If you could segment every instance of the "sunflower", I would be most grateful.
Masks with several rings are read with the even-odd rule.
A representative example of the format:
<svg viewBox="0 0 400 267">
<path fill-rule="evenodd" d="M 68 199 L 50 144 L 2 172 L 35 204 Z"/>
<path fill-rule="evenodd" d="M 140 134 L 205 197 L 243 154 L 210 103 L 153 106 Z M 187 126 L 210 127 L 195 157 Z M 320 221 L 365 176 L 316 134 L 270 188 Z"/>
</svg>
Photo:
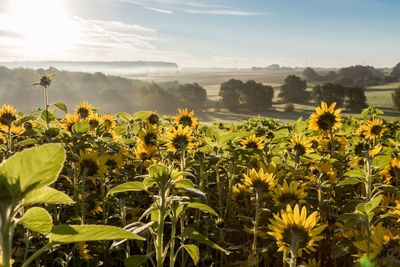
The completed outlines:
<svg viewBox="0 0 400 267">
<path fill-rule="evenodd" d="M 283 206 L 289 205 L 293 206 L 295 204 L 300 202 L 307 197 L 307 193 L 305 192 L 303 187 L 297 182 L 295 181 L 291 181 L 289 185 L 286 180 L 284 180 L 282 185 L 278 184 L 276 188 L 272 191 L 272 197 L 277 206 Z"/>
<path fill-rule="evenodd" d="M 143 128 L 139 130 L 138 137 L 140 141 L 141 142 L 148 146 L 157 145 L 157 141 L 159 137 L 160 134 L 158 130 L 152 127 L 147 128 L 149 129 L 145 129 Z"/>
<path fill-rule="evenodd" d="M 396 207 L 397 204 L 400 200 L 397 195 L 398 194 L 389 193 L 384 195 L 383 196 L 380 203 L 380 204 L 382 212 L 386 212 L 386 210 L 389 214 L 392 213 L 393 208 Z"/>
<path fill-rule="evenodd" d="M 91 129 L 93 130 L 97 128 L 102 122 L 102 117 L 100 115 L 93 113 L 88 116 L 87 120 Z"/>
<path fill-rule="evenodd" d="M 67 131 L 71 132 L 72 130 L 73 125 L 74 125 L 80 121 L 80 119 L 78 115 L 74 114 L 66 114 L 65 118 L 64 119 L 61 124 L 61 128 L 62 128 Z"/>
<path fill-rule="evenodd" d="M 385 132 L 384 123 L 382 119 L 378 118 L 372 118 L 361 125 L 356 131 L 356 135 L 360 137 L 364 138 L 368 140 L 373 141 L 383 136 L 384 132 Z"/>
<path fill-rule="evenodd" d="M 380 172 L 381 175 L 384 183 L 387 184 L 394 184 L 395 182 L 399 182 L 400 178 L 400 163 L 398 159 L 396 158 L 393 159 L 392 158 L 389 165 L 385 167 L 385 169 Z"/>
<path fill-rule="evenodd" d="M 75 114 L 78 115 L 81 119 L 85 119 L 87 118 L 94 113 L 95 109 L 90 103 L 86 102 L 82 102 L 78 104 L 75 109 Z"/>
<path fill-rule="evenodd" d="M 192 145 L 192 132 L 191 128 L 187 126 L 183 127 L 182 125 L 177 125 L 179 126 L 174 127 L 167 133 L 167 137 L 168 141 L 166 145 L 168 151 L 175 153 L 179 150 L 182 151 L 187 149 L 191 149 Z"/>
<path fill-rule="evenodd" d="M 232 206 L 234 207 L 235 211 L 241 210 L 246 207 L 248 207 L 249 203 L 248 202 L 250 198 L 250 193 L 247 186 L 243 184 L 239 183 L 232 187 Z"/>
<path fill-rule="evenodd" d="M 374 158 L 375 157 L 380 153 L 382 149 L 382 145 L 378 144 L 368 150 L 368 154 L 370 158 Z"/>
<path fill-rule="evenodd" d="M 303 261 L 301 266 L 306 267 L 320 267 L 321 265 L 321 261 L 314 258 L 310 258 L 306 261 Z"/>
<path fill-rule="evenodd" d="M 157 113 L 156 112 L 152 112 L 147 118 L 147 123 L 150 125 L 156 125 L 159 121 L 159 117 Z"/>
<path fill-rule="evenodd" d="M 265 145 L 264 142 L 265 142 L 264 138 L 260 137 L 258 137 L 254 134 L 247 137 L 239 143 L 246 149 L 257 149 L 261 150 L 263 149 Z"/>
<path fill-rule="evenodd" d="M 84 172 L 87 177 L 91 177 L 96 178 L 94 177 L 104 176 L 107 170 L 105 162 L 105 158 L 98 155 L 97 151 L 87 150 L 85 152 L 81 151 L 80 154 L 79 162 L 79 166 L 82 172 Z"/>
<path fill-rule="evenodd" d="M 17 119 L 16 114 L 16 110 L 13 106 L 9 105 L 3 105 L 0 110 L 0 123 L 1 125 L 10 126 L 14 120 L 15 121 Z"/>
<path fill-rule="evenodd" d="M 367 255 L 371 259 L 375 259 L 382 251 L 385 245 L 389 243 L 393 238 L 392 233 L 385 226 L 384 228 L 381 221 L 375 226 L 371 227 L 371 241 L 369 245 L 368 242 L 364 237 L 360 235 L 358 240 L 353 242 L 354 246 L 360 251 L 359 256 L 360 258 L 366 255 L 366 254 L 369 250 L 369 255 Z"/>
<path fill-rule="evenodd" d="M 348 145 L 347 137 L 335 135 L 334 138 L 335 151 L 339 151 L 342 152 L 346 151 Z M 319 146 L 322 151 L 329 152 L 331 151 L 331 138 L 329 137 L 325 137 L 320 139 Z"/>
<path fill-rule="evenodd" d="M 114 171 L 118 169 L 121 169 L 124 163 L 122 154 L 120 153 L 116 153 L 114 154 L 106 154 L 104 158 L 105 158 L 105 165 L 108 167 L 109 171 Z"/>
<path fill-rule="evenodd" d="M 315 109 L 315 113 L 313 113 L 310 117 L 309 126 L 311 130 L 316 131 L 321 131 L 325 132 L 327 131 L 339 129 L 341 126 L 341 120 L 340 114 L 342 110 L 341 109 L 337 109 L 335 110 L 336 103 L 335 102 L 333 103 L 328 107 L 326 103 L 322 101 L 321 106 L 320 106 Z"/>
<path fill-rule="evenodd" d="M 88 245 L 84 242 L 77 242 L 76 244 L 75 242 L 75 247 L 78 253 L 80 258 L 86 260 L 84 261 L 88 261 L 92 259 L 94 258 L 92 257 L 94 256 L 90 255 L 90 250 L 88 249 Z"/>
<path fill-rule="evenodd" d="M 107 138 L 111 138 L 112 139 L 115 141 L 117 141 L 121 139 L 122 138 L 121 135 L 116 132 L 117 131 L 112 130 L 111 131 L 105 132 L 103 133 L 103 137 Z"/>
<path fill-rule="evenodd" d="M 183 125 L 183 127 L 185 127 L 187 126 L 191 128 L 195 128 L 198 124 L 198 121 L 196 117 L 194 117 L 194 111 L 188 112 L 188 110 L 186 109 L 178 109 L 179 114 L 174 117 L 176 121 L 179 125 Z"/>
<path fill-rule="evenodd" d="M 317 246 L 317 242 L 325 238 L 320 233 L 325 229 L 326 225 L 324 224 L 317 226 L 319 219 L 319 213 L 316 211 L 312 213 L 307 217 L 307 209 L 303 206 L 301 209 L 297 203 L 292 210 L 290 205 L 286 205 L 286 210 L 281 210 L 280 214 L 274 214 L 270 225 L 268 225 L 269 230 L 268 234 L 276 238 L 279 252 L 289 252 L 296 253 L 296 255 L 301 255 L 303 251 L 308 253 L 315 252 L 315 247 Z"/>
<path fill-rule="evenodd" d="M 337 172 L 334 168 L 332 164 L 328 161 L 324 160 L 320 161 L 315 165 L 315 168 L 317 175 L 320 175 L 322 180 L 326 180 L 328 179 L 332 182 L 336 182 L 337 180 Z"/>
<path fill-rule="evenodd" d="M 312 153 L 312 143 L 311 139 L 305 136 L 299 135 L 300 134 L 295 134 L 291 139 L 289 145 L 290 149 L 291 149 L 296 157 L 298 157 L 306 155 Z"/>
<path fill-rule="evenodd" d="M 134 152 L 135 158 L 144 161 L 148 161 L 154 163 L 156 163 L 158 159 L 158 150 L 156 146 L 147 145 L 143 143 L 138 143 L 135 148 Z"/>
<path fill-rule="evenodd" d="M 103 124 L 106 130 L 111 130 L 115 128 L 116 126 L 116 119 L 110 114 L 104 114 L 102 117 Z"/>
<path fill-rule="evenodd" d="M 263 168 L 260 168 L 258 172 L 257 172 L 254 168 L 250 170 L 249 175 L 244 175 L 245 179 L 244 181 L 244 185 L 250 188 L 252 188 L 257 192 L 259 193 L 268 191 L 272 189 L 276 186 L 276 183 L 274 175 L 272 173 L 264 172 Z"/>
<path fill-rule="evenodd" d="M 7 137 L 3 134 L 0 133 L 0 145 L 8 143 L 7 142 Z"/>
</svg>

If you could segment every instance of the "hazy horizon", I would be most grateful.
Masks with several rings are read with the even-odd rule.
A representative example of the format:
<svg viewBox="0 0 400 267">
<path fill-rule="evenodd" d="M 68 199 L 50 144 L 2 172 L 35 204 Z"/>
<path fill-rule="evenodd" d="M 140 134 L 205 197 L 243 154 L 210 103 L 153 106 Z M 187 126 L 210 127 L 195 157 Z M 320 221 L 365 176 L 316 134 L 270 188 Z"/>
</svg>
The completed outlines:
<svg viewBox="0 0 400 267">
<path fill-rule="evenodd" d="M 177 63 L 181 68 L 238 68 L 263 67 L 273 64 L 302 67 L 307 66 L 337 68 L 353 65 L 371 65 L 377 67 L 393 67 L 400 59 L 395 57 L 400 45 L 400 37 L 398 33 L 400 2 L 392 0 L 381 1 L 375 0 L 332 1 L 324 0 L 285 1 L 269 2 L 258 0 L 247 1 L 241 0 L 220 0 L 216 1 L 202 0 L 146 0 L 85 0 L 81 1 L 63 0 L 5 0 L 0 3 L 0 61 L 161 61 Z"/>
</svg>

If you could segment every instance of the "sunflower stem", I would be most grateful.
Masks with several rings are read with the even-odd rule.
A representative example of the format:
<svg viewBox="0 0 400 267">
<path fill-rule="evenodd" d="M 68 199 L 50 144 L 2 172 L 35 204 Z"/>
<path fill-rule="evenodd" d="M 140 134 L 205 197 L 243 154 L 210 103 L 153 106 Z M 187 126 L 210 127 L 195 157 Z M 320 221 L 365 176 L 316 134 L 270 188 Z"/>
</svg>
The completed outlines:
<svg viewBox="0 0 400 267">
<path fill-rule="evenodd" d="M 8 125 L 7 134 L 7 149 L 9 154 L 11 154 L 12 148 L 12 139 L 11 128 L 11 124 Z"/>
<path fill-rule="evenodd" d="M 44 90 L 44 94 L 45 110 L 45 114 L 46 130 L 48 127 L 48 107 L 49 109 L 48 100 L 48 95 L 47 86 L 43 86 Z"/>
<path fill-rule="evenodd" d="M 256 204 L 255 218 L 253 231 L 253 238 L 251 255 L 250 260 L 250 265 L 253 266 L 258 266 L 257 244 L 257 236 L 259 217 L 259 194 L 258 190 L 255 190 L 255 206 Z"/>
<path fill-rule="evenodd" d="M 331 156 L 334 157 L 335 147 L 335 142 L 334 137 L 333 128 L 334 127 L 330 126 L 330 131 L 331 147 Z"/>
<path fill-rule="evenodd" d="M 297 253 L 293 250 L 291 250 L 290 253 L 291 256 L 290 261 L 289 263 L 290 267 L 296 267 L 297 265 Z"/>
</svg>

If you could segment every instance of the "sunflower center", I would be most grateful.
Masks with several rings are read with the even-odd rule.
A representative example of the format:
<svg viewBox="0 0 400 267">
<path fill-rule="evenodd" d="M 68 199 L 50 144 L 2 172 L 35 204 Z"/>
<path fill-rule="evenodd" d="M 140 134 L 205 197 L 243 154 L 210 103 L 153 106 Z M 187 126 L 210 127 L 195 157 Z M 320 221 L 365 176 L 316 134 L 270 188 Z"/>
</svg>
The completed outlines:
<svg viewBox="0 0 400 267">
<path fill-rule="evenodd" d="M 89 120 L 89 123 L 90 127 L 95 128 L 99 125 L 99 121 L 96 119 L 93 119 Z"/>
<path fill-rule="evenodd" d="M 108 159 L 105 164 L 107 164 L 105 165 L 111 169 L 115 169 L 117 167 L 117 163 L 116 161 L 112 159 Z"/>
<path fill-rule="evenodd" d="M 297 225 L 292 224 L 294 225 L 289 225 L 284 229 L 283 236 L 283 241 L 292 248 L 297 249 L 302 249 L 306 247 L 311 238 L 310 237 L 308 232 L 304 227 Z"/>
<path fill-rule="evenodd" d="M 155 133 L 147 133 L 144 138 L 144 143 L 147 145 L 155 145 L 156 143 L 157 137 Z"/>
<path fill-rule="evenodd" d="M 154 114 L 151 114 L 148 119 L 149 123 L 152 124 L 156 124 L 159 120 L 159 119 L 158 115 Z"/>
<path fill-rule="evenodd" d="M 10 113 L 3 113 L 0 117 L 0 123 L 6 125 L 10 125 L 15 119 L 16 121 L 16 116 L 14 114 Z"/>
<path fill-rule="evenodd" d="M 98 164 L 94 161 L 90 159 L 83 159 L 81 163 L 81 169 L 86 171 L 86 175 L 88 176 L 92 176 L 96 175 L 99 169 L 99 168 Z"/>
<path fill-rule="evenodd" d="M 189 116 L 183 116 L 179 119 L 179 123 L 183 125 L 184 126 L 192 126 L 192 118 Z"/>
<path fill-rule="evenodd" d="M 319 128 L 326 131 L 333 127 L 336 121 L 336 116 L 333 114 L 329 112 L 326 112 L 319 116 L 317 123 Z"/>
<path fill-rule="evenodd" d="M 189 143 L 189 142 L 188 138 L 184 135 L 179 135 L 174 138 L 172 144 L 173 142 L 174 147 L 180 149 L 185 149 Z"/>
<path fill-rule="evenodd" d="M 383 126 L 378 125 L 374 125 L 373 127 L 372 125 L 371 132 L 372 134 L 376 135 L 380 135 L 381 132 L 383 128 L 381 127 Z"/>
<path fill-rule="evenodd" d="M 283 192 L 278 198 L 279 202 L 283 205 L 286 206 L 287 204 L 292 205 L 293 205 L 299 201 L 300 199 L 298 195 L 294 193 L 290 192 Z"/>
<path fill-rule="evenodd" d="M 77 112 L 78 112 L 79 116 L 84 119 L 88 117 L 90 112 L 89 111 L 88 109 L 84 108 L 79 108 Z"/>
<path fill-rule="evenodd" d="M 299 143 L 298 143 L 294 145 L 294 150 L 297 155 L 304 155 L 306 152 L 306 148 L 304 147 L 305 146 Z"/>
<path fill-rule="evenodd" d="M 253 141 L 250 141 L 246 144 L 246 148 L 252 148 L 256 149 L 259 148 L 258 143 Z"/>
</svg>

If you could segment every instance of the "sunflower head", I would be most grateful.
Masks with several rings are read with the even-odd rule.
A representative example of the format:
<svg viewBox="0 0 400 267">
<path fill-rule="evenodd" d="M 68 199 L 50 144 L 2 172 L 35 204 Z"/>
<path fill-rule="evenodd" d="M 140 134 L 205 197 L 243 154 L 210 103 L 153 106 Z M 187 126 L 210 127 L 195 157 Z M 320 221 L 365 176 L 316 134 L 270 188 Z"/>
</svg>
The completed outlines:
<svg viewBox="0 0 400 267">
<path fill-rule="evenodd" d="M 159 121 L 160 118 L 159 117 L 157 113 L 156 112 L 152 112 L 147 118 L 147 121 L 149 125 L 156 125 Z"/>
<path fill-rule="evenodd" d="M 107 170 L 104 157 L 99 156 L 97 152 L 95 151 L 89 150 L 85 150 L 87 151 L 82 151 L 80 152 L 79 165 L 80 168 L 82 173 L 83 173 L 88 177 L 94 177 L 92 178 L 104 176 Z"/>
<path fill-rule="evenodd" d="M 91 103 L 86 102 L 82 102 L 77 105 L 75 109 L 75 114 L 78 115 L 81 119 L 85 119 L 89 117 L 93 114 L 95 110 L 93 106 L 93 105 L 89 104 Z"/>
<path fill-rule="evenodd" d="M 156 163 L 158 158 L 158 150 L 156 146 L 151 145 L 147 145 L 141 142 L 139 142 L 136 146 L 134 152 L 135 158 L 144 162 L 147 161 L 150 163 Z"/>
<path fill-rule="evenodd" d="M 261 150 L 264 149 L 265 143 L 265 142 L 264 138 L 260 137 L 258 137 L 254 134 L 245 138 L 240 142 L 241 146 L 245 149 L 257 149 Z"/>
<path fill-rule="evenodd" d="M 152 127 L 150 127 L 146 129 L 144 128 L 142 128 L 139 130 L 138 137 L 140 141 L 141 142 L 148 146 L 152 146 L 157 145 L 157 141 L 159 137 L 160 134 L 158 130 Z"/>
<path fill-rule="evenodd" d="M 275 187 L 276 183 L 274 175 L 272 173 L 264 172 L 263 168 L 260 168 L 258 172 L 253 168 L 254 169 L 251 169 L 248 175 L 244 175 L 245 178 L 244 183 L 247 187 L 252 188 L 258 193 L 265 192 L 269 191 Z"/>
<path fill-rule="evenodd" d="M 0 125 L 10 126 L 17 118 L 16 115 L 16 110 L 13 106 L 9 105 L 3 105 L 0 110 Z"/>
<path fill-rule="evenodd" d="M 65 118 L 62 122 L 60 127 L 67 131 L 71 132 L 72 130 L 73 125 L 74 125 L 80 121 L 80 119 L 78 115 L 74 114 L 66 114 Z"/>
<path fill-rule="evenodd" d="M 273 199 L 277 206 L 283 206 L 289 205 L 293 206 L 293 205 L 302 201 L 307 197 L 307 194 L 302 186 L 296 181 L 291 181 L 289 185 L 286 180 L 284 180 L 282 185 L 278 184 L 276 188 L 273 190 L 272 195 Z"/>
<path fill-rule="evenodd" d="M 110 114 L 104 114 L 102 117 L 102 121 L 104 126 L 106 130 L 113 130 L 116 126 L 116 119 Z"/>
<path fill-rule="evenodd" d="M 291 149 L 296 157 L 303 156 L 312 153 L 312 143 L 311 139 L 305 136 L 299 135 L 297 134 L 292 137 L 292 138 L 289 145 Z"/>
<path fill-rule="evenodd" d="M 309 253 L 314 252 L 318 241 L 324 238 L 320 233 L 325 229 L 326 225 L 318 225 L 319 217 L 319 213 L 316 211 L 307 216 L 307 211 L 306 207 L 300 207 L 297 203 L 292 210 L 291 205 L 287 205 L 285 210 L 281 210 L 280 214 L 274 214 L 273 219 L 271 219 L 271 223 L 268 227 L 270 231 L 267 233 L 275 238 L 278 246 L 278 251 L 285 252 L 295 252 L 297 255 L 301 255 L 303 251 Z"/>
<path fill-rule="evenodd" d="M 182 151 L 187 149 L 191 149 L 192 145 L 192 131 L 190 127 L 188 126 L 183 127 L 182 125 L 177 125 L 179 126 L 174 127 L 167 133 L 167 137 L 168 141 L 166 145 L 167 146 L 167 150 L 173 153 L 175 153 L 178 151 Z"/>
<path fill-rule="evenodd" d="M 102 117 L 100 115 L 93 113 L 88 116 L 87 120 L 91 129 L 93 130 L 97 128 L 102 122 Z"/>
<path fill-rule="evenodd" d="M 381 175 L 385 184 L 392 184 L 392 185 L 399 182 L 400 180 L 400 163 L 398 158 L 394 158 L 393 160 L 392 158 L 389 165 L 385 167 L 385 169 L 380 172 Z"/>
<path fill-rule="evenodd" d="M 90 253 L 90 249 L 89 251 L 88 246 L 85 242 L 77 242 L 76 244 L 75 242 L 75 247 L 78 253 L 80 258 L 86 261 L 88 261 L 94 258 Z"/>
<path fill-rule="evenodd" d="M 250 198 L 250 193 L 247 186 L 245 184 L 239 183 L 232 187 L 232 197 L 233 201 L 232 202 L 232 206 L 237 210 L 247 206 L 248 203 L 247 203 Z"/>
<path fill-rule="evenodd" d="M 179 125 L 183 125 L 183 127 L 189 126 L 187 127 L 193 128 L 197 126 L 198 125 L 198 121 L 196 117 L 194 115 L 194 111 L 188 112 L 188 110 L 186 109 L 178 109 L 179 114 L 174 117 L 176 121 Z"/>
<path fill-rule="evenodd" d="M 123 157 L 121 153 L 116 153 L 114 154 L 106 154 L 104 158 L 105 162 L 105 164 L 109 170 L 110 171 L 115 171 L 122 168 L 123 164 L 124 164 Z"/>
<path fill-rule="evenodd" d="M 374 141 L 379 138 L 382 137 L 385 131 L 384 124 L 383 120 L 379 118 L 372 118 L 364 123 L 357 129 L 356 133 L 357 135 L 366 139 L 370 141 Z"/>
<path fill-rule="evenodd" d="M 314 113 L 310 116 L 309 127 L 314 131 L 321 131 L 326 132 L 332 130 L 339 129 L 341 126 L 341 118 L 340 114 L 342 110 L 340 109 L 335 109 L 336 103 L 332 103 L 329 107 L 327 106 L 326 102 L 322 102 L 320 106 L 316 108 Z"/>
</svg>

